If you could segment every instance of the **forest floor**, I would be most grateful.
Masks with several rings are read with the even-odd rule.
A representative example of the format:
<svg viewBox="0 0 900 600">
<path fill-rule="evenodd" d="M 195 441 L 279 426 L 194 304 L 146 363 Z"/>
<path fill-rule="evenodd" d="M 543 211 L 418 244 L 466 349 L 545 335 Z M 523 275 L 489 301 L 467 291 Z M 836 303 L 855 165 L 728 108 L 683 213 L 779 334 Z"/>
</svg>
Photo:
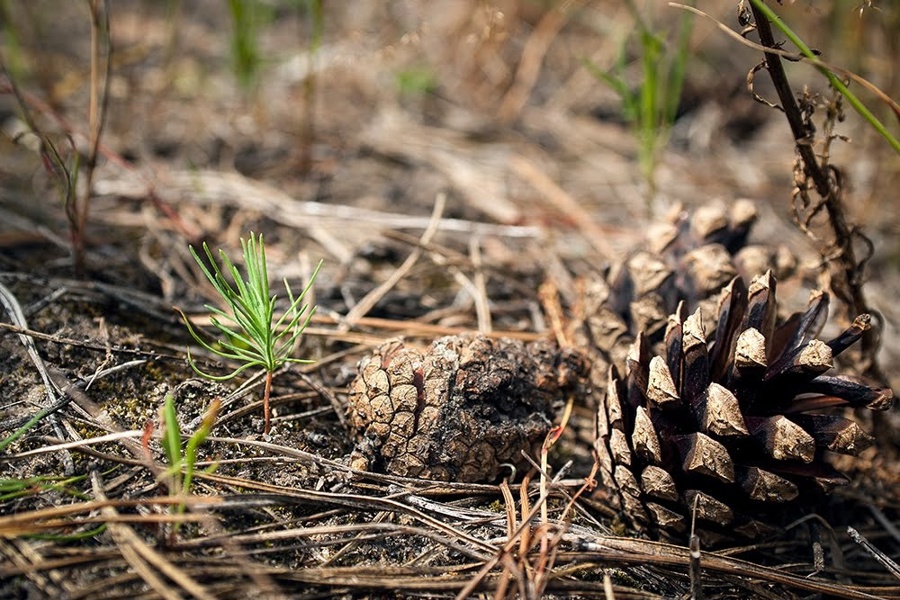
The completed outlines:
<svg viewBox="0 0 900 600">
<path fill-rule="evenodd" d="M 46 390 L 57 387 L 61 406 L 0 451 L 0 598 L 455 597 L 460 594 L 626 598 L 682 597 L 692 592 L 687 541 L 645 541 L 592 500 L 565 511 L 590 470 L 590 406 L 579 406 L 551 464 L 575 463 L 552 490 L 547 527 L 530 533 L 545 544 L 521 553 L 510 523 L 526 514 L 516 484 L 441 484 L 349 469 L 354 440 L 344 427 L 347 394 L 360 360 L 392 337 L 425 346 L 437 337 L 474 331 L 527 340 L 553 338 L 554 325 L 538 289 L 549 280 L 569 307 L 580 278 L 599 277 L 646 242 L 647 229 L 677 208 L 750 199 L 759 213 L 751 241 L 788 249 L 798 258 L 797 279 L 784 285 L 787 306 L 802 306 L 812 285 L 828 286 L 822 240 L 799 230 L 792 214 L 794 146 L 784 115 L 752 99 L 745 80 L 761 56 L 702 19 L 695 23 L 682 106 L 649 184 L 639 165 L 635 134 L 621 116 L 619 98 L 584 67 L 584 59 L 609 69 L 634 22 L 623 2 L 573 2 L 554 9 L 534 2 L 354 2 L 352 11 L 326 6 L 321 47 L 309 43 L 309 17 L 294 6 L 276 8 L 257 33 L 262 62 L 245 88 L 237 83 L 230 52 L 232 22 L 222 2 L 161 3 L 132 1 L 111 3 L 110 28 L 113 54 L 104 127 L 90 187 L 83 269 L 75 269 L 62 185 L 21 117 L 23 104 L 68 166 L 90 154 L 90 15 L 83 4 L 39 2 L 4 16 L 5 75 L 0 82 L 0 271 L 5 310 L 0 319 L 0 443 L 55 399 Z M 900 598 L 900 578 L 845 532 L 849 523 L 887 556 L 900 556 L 900 435 L 895 410 L 882 421 L 876 446 L 860 459 L 872 468 L 839 494 L 838 504 L 858 511 L 832 527 L 704 554 L 700 584 L 710 596 Z M 193 342 L 176 307 L 202 327 L 218 300 L 188 250 L 204 242 L 237 258 L 249 232 L 264 233 L 270 279 L 302 289 L 319 260 L 324 261 L 309 298 L 318 308 L 296 354 L 316 362 L 288 367 L 274 377 L 272 434 L 263 435 L 261 378 L 251 371 L 221 384 L 198 377 L 185 360 L 189 348 L 202 367 L 225 375 L 229 369 Z M 878 362 L 892 389 L 900 387 L 900 157 L 849 112 L 829 158 L 845 172 L 847 216 L 872 243 L 863 289 L 882 330 Z M 836 16 L 800 3 L 783 9 L 816 43 L 830 41 L 836 63 L 865 39 L 860 68 L 897 98 L 898 75 L 888 59 L 898 7 L 864 11 L 837 2 Z M 210 438 L 198 449 L 198 470 L 185 514 L 166 485 L 166 459 L 159 442 L 160 408 L 171 393 L 183 432 L 194 432 L 215 397 L 223 400 Z M 827 94 L 824 80 L 807 65 L 789 66 L 796 88 Z M 651 4 L 664 35 L 681 12 L 660 2 Z M 736 6 L 722 6 L 714 16 L 736 28 Z M 84 162 L 73 194 L 86 191 Z M 759 73 L 755 92 L 773 93 Z M 855 23 L 837 37 L 839 19 Z"/>
</svg>

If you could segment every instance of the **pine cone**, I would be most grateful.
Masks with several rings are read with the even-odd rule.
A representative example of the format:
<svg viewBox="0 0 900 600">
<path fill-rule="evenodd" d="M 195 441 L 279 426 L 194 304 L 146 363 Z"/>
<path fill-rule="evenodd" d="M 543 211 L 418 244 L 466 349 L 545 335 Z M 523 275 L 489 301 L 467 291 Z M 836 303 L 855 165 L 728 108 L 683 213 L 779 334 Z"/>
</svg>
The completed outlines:
<svg viewBox="0 0 900 600">
<path fill-rule="evenodd" d="M 438 339 L 424 352 L 395 340 L 387 343 L 362 360 L 349 397 L 348 420 L 358 443 L 350 461 L 354 468 L 380 470 L 397 475 L 464 482 L 495 481 L 507 463 L 528 470 L 522 451 L 536 453 L 549 430 L 555 413 L 570 393 L 582 393 L 588 364 L 573 350 L 561 350 L 545 340 L 527 343 L 508 339 L 493 339 L 480 335 L 458 335 Z"/>
<path fill-rule="evenodd" d="M 650 227 L 647 237 L 647 250 L 635 253 L 623 263 L 614 266 L 606 277 L 583 282 L 581 314 L 585 328 L 573 335 L 577 346 L 589 346 L 598 351 L 605 362 L 622 366 L 628 348 L 638 331 L 652 344 L 661 343 L 668 316 L 684 301 L 691 312 L 699 306 L 707 319 L 714 318 L 717 296 L 733 277 L 740 275 L 747 279 L 772 268 L 778 277 L 785 277 L 793 272 L 797 261 L 787 249 L 747 244 L 749 233 L 758 216 L 754 204 L 746 200 L 737 200 L 728 211 L 720 204 L 705 205 L 689 213 L 679 207 L 664 221 Z M 581 329 L 581 322 L 576 320 L 576 328 Z"/>
<path fill-rule="evenodd" d="M 771 522 L 772 507 L 782 506 L 808 493 L 827 491 L 847 480 L 826 462 L 827 452 L 857 455 L 873 441 L 854 421 L 829 413 L 829 409 L 845 406 L 884 410 L 892 404 L 892 393 L 857 378 L 827 375 L 834 357 L 858 340 L 869 325 L 869 315 L 858 316 L 850 328 L 826 343 L 817 338 L 827 318 L 828 295 L 814 292 L 807 309 L 776 325 L 775 279 L 769 271 L 746 287 L 740 277 L 733 278 L 722 294 L 714 332 L 708 341 L 700 308 L 685 319 L 683 303 L 667 321 L 662 355 L 652 356 L 646 335 L 638 335 L 627 356 L 624 378 L 611 365 L 605 395 L 597 410 L 595 448 L 605 489 L 635 526 L 674 531 L 685 531 L 695 505 L 698 524 L 710 531 L 737 532 L 751 537 L 768 528 L 758 520 L 762 516 Z"/>
</svg>

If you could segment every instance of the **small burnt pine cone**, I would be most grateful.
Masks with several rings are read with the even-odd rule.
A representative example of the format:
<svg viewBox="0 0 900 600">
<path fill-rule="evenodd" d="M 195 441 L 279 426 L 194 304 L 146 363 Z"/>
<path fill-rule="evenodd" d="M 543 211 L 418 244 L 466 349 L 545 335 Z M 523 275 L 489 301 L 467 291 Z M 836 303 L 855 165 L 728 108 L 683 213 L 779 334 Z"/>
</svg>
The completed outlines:
<svg viewBox="0 0 900 600">
<path fill-rule="evenodd" d="M 856 422 L 832 413 L 836 407 L 860 407 L 883 411 L 892 405 L 892 392 L 855 377 L 831 375 L 832 359 L 858 340 L 869 326 L 869 315 L 860 315 L 850 327 L 828 342 L 817 339 L 827 318 L 828 294 L 813 292 L 807 310 L 776 323 L 776 280 L 769 271 L 746 286 L 740 276 L 730 280 L 721 297 L 714 332 L 707 339 L 700 309 L 685 318 L 683 304 L 667 321 L 662 355 L 652 356 L 646 337 L 638 335 L 627 356 L 624 377 L 610 366 L 606 392 L 597 410 L 595 447 L 603 490 L 634 527 L 673 533 L 687 530 L 695 505 L 698 528 L 716 535 L 740 534 L 751 538 L 771 529 L 776 511 L 801 498 L 806 501 L 847 481 L 827 461 L 828 452 L 857 455 L 874 441 Z"/>
<path fill-rule="evenodd" d="M 610 362 L 622 368 L 627 350 L 639 330 L 652 345 L 662 340 L 668 317 L 683 301 L 690 312 L 700 307 L 705 318 L 714 318 L 717 298 L 724 286 L 738 274 L 747 279 L 771 268 L 780 279 L 792 274 L 796 266 L 796 259 L 787 248 L 747 244 L 748 236 L 757 218 L 756 208 L 750 200 L 737 200 L 727 209 L 720 203 L 707 204 L 689 213 L 678 206 L 665 220 L 649 227 L 644 250 L 636 252 L 623 262 L 612 267 L 606 276 L 582 282 L 583 325 L 577 321 L 573 336 L 578 346 L 591 346 L 604 362 L 600 370 L 604 371 Z"/>
<path fill-rule="evenodd" d="M 359 363 L 359 374 L 350 387 L 348 421 L 357 444 L 350 461 L 353 468 L 387 472 L 395 475 L 456 482 L 489 482 L 510 471 L 508 465 L 528 470 L 522 451 L 535 455 L 548 432 L 554 415 L 570 393 L 579 393 L 587 371 L 586 363 L 575 351 L 563 350 L 544 340 L 528 343 L 507 339 L 494 339 L 479 335 L 458 335 L 437 339 L 424 352 L 396 340 L 385 343 Z"/>
</svg>

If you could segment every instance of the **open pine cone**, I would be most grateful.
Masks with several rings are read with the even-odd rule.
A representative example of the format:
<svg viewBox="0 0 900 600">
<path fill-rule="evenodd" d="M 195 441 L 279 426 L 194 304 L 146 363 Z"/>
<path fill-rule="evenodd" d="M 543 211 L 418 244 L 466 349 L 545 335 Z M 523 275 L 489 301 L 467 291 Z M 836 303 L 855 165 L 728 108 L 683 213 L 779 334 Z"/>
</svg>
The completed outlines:
<svg viewBox="0 0 900 600">
<path fill-rule="evenodd" d="M 858 454 L 873 442 L 857 423 L 828 411 L 843 406 L 885 410 L 892 404 L 892 393 L 857 378 L 825 375 L 832 368 L 832 359 L 858 340 L 869 325 L 869 315 L 859 316 L 851 327 L 827 343 L 817 339 L 827 317 L 828 297 L 824 292 L 812 294 L 808 309 L 776 324 L 775 278 L 768 272 L 747 286 L 739 276 L 732 279 L 721 296 L 714 333 L 707 340 L 700 309 L 685 318 L 683 305 L 667 320 L 663 356 L 653 356 L 646 337 L 639 333 L 627 356 L 624 378 L 611 365 L 605 394 L 597 410 L 595 447 L 604 489 L 635 526 L 674 531 L 686 530 L 695 507 L 698 524 L 709 531 L 733 531 L 752 537 L 767 528 L 758 519 L 809 492 L 826 491 L 846 481 L 826 460 L 827 452 Z"/>
<path fill-rule="evenodd" d="M 668 317 L 684 301 L 691 312 L 699 306 L 706 318 L 714 318 L 718 294 L 735 276 L 742 275 L 746 280 L 771 268 L 779 279 L 791 275 L 796 265 L 796 259 L 786 248 L 747 244 L 749 233 L 757 218 L 755 205 L 747 200 L 737 200 L 728 210 L 721 204 L 707 204 L 689 212 L 677 207 L 665 220 L 650 227 L 646 240 L 646 249 L 635 253 L 622 263 L 613 266 L 607 276 L 582 282 L 581 319 L 576 319 L 574 337 L 576 346 L 591 346 L 605 362 L 622 366 L 627 349 L 639 331 L 654 345 L 662 340 Z M 603 365 L 601 377 L 606 373 Z"/>
</svg>

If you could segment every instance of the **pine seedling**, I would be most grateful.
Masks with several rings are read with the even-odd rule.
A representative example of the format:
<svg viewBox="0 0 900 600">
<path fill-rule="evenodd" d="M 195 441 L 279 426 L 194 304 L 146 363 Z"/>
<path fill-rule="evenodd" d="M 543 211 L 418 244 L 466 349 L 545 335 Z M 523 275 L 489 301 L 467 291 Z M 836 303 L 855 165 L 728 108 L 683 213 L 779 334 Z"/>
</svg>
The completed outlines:
<svg viewBox="0 0 900 600">
<path fill-rule="evenodd" d="M 227 312 L 209 305 L 205 306 L 212 314 L 211 323 L 223 336 L 213 345 L 203 340 L 182 312 L 182 316 L 191 335 L 203 348 L 225 359 L 242 363 L 229 374 L 218 376 L 202 371 L 197 365 L 188 350 L 188 363 L 200 376 L 216 381 L 230 380 L 247 369 L 261 367 L 265 372 L 265 383 L 263 401 L 265 424 L 263 433 L 268 434 L 270 430 L 270 415 L 269 400 L 275 371 L 288 362 L 309 364 L 314 361 L 291 357 L 316 308 L 302 303 L 322 266 L 320 261 L 302 292 L 296 298 L 285 278 L 284 283 L 290 304 L 286 312 L 275 321 L 275 305 L 277 296 L 270 293 L 263 236 L 251 233 L 249 241 L 241 239 L 246 273 L 246 280 L 223 250 L 219 250 L 222 266 L 218 264 L 207 244 L 202 244 L 211 270 L 191 246 L 190 251 L 206 277 L 219 293 L 227 308 Z M 234 284 L 230 283 L 226 277 L 225 272 L 230 274 Z"/>
</svg>

